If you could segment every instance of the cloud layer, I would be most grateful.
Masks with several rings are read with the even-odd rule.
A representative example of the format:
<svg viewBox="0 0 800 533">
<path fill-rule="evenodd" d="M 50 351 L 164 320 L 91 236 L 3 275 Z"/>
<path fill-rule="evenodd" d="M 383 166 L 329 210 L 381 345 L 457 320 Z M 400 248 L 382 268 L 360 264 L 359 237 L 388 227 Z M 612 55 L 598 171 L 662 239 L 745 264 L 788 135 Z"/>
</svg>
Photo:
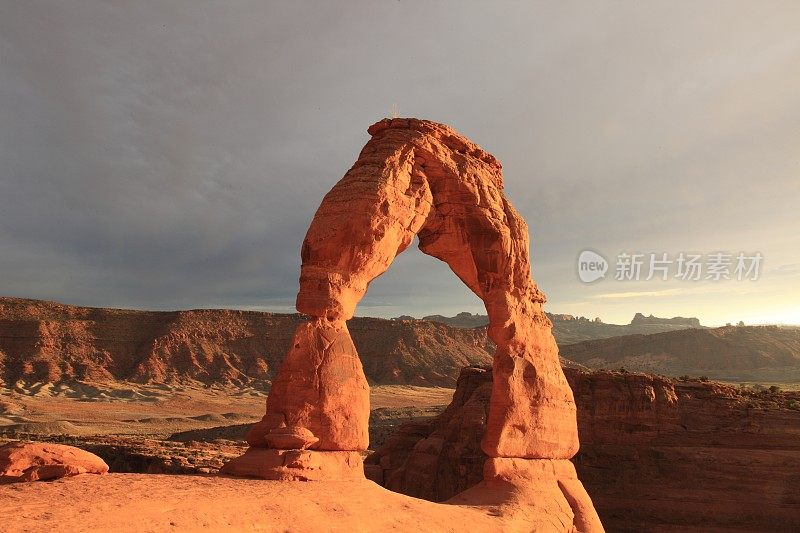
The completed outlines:
<svg viewBox="0 0 800 533">
<path fill-rule="evenodd" d="M 550 310 L 628 321 L 634 312 L 697 315 L 709 322 L 791 315 L 800 292 L 800 230 L 797 207 L 800 196 L 800 6 L 795 2 L 508 3 L 420 2 L 186 2 L 19 2 L 0 5 L 0 293 L 92 305 L 147 308 L 250 307 L 285 310 L 292 307 L 297 283 L 300 241 L 323 194 L 345 173 L 368 138 L 365 128 L 397 105 L 401 114 L 447 122 L 495 154 L 504 163 L 507 194 L 531 226 L 535 278 L 550 296 Z M 761 251 L 766 271 L 755 292 L 733 284 L 688 290 L 677 282 L 581 285 L 574 272 L 577 255 L 587 247 L 603 252 Z M 373 285 L 359 312 L 383 316 L 480 311 L 480 303 L 442 265 L 412 249 Z M 610 300 L 596 295 L 638 291 L 644 295 Z"/>
</svg>

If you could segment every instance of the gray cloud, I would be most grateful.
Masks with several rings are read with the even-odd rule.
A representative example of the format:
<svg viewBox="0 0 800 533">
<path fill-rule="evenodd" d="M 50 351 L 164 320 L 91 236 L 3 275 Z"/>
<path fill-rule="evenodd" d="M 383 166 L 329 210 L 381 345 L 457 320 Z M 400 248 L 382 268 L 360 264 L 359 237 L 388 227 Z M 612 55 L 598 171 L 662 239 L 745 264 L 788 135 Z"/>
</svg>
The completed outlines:
<svg viewBox="0 0 800 533">
<path fill-rule="evenodd" d="M 637 310 L 658 313 L 683 305 L 688 315 L 699 302 L 687 295 L 621 304 L 608 311 L 591 296 L 618 288 L 579 285 L 574 275 L 574 259 L 585 246 L 603 251 L 760 250 L 772 264 L 797 263 L 800 127 L 800 6 L 795 2 L 500 3 L 402 2 L 7 2 L 0 7 L 0 293 L 86 304 L 156 308 L 257 306 L 285 310 L 294 302 L 302 236 L 322 196 L 347 170 L 368 138 L 364 130 L 397 103 L 401 113 L 449 123 L 497 155 L 504 164 L 508 195 L 531 226 L 535 277 L 550 296 L 552 309 L 621 319 Z M 441 265 L 413 250 L 373 284 L 360 312 L 385 316 L 480 309 L 480 303 Z M 703 307 L 707 321 L 725 321 L 724 312 Z M 770 306 L 770 301 L 737 300 L 737 304 Z"/>
</svg>

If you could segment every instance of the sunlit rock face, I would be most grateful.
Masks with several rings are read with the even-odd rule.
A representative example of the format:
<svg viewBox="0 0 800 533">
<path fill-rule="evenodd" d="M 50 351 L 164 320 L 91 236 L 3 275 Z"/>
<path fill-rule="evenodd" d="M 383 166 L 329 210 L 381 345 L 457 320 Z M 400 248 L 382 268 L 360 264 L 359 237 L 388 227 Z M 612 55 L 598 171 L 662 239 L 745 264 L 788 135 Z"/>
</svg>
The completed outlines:
<svg viewBox="0 0 800 533">
<path fill-rule="evenodd" d="M 555 476 L 563 492 L 586 488 L 606 527 L 613 531 L 800 531 L 800 502 L 794 489 L 800 467 L 800 391 L 757 390 L 719 382 L 675 379 L 649 374 L 564 367 L 564 371 L 575 395 L 582 450 L 572 461 L 582 481 L 570 481 L 571 471 L 563 464 L 548 465 L 544 459 L 514 470 L 509 474 L 535 476 L 538 490 L 548 490 Z M 480 448 L 480 436 L 485 428 L 492 390 L 492 369 L 485 367 L 463 368 L 451 404 L 436 418 L 403 424 L 366 461 L 365 469 L 370 478 L 394 492 L 438 502 L 460 503 L 487 476 L 502 476 L 503 461 L 519 461 L 499 458 L 487 473 L 487 457 Z"/>
<path fill-rule="evenodd" d="M 485 303 L 489 318 L 489 335 L 496 346 L 493 363 L 494 378 L 489 413 L 481 447 L 490 460 L 485 471 L 492 482 L 525 487 L 515 498 L 523 498 L 535 478 L 530 472 L 550 472 L 550 490 L 562 494 L 556 481 L 561 474 L 580 484 L 568 466 L 541 469 L 539 462 L 526 465 L 525 460 L 567 460 L 579 450 L 574 399 L 559 363 L 558 350 L 542 306 L 545 298 L 531 278 L 527 225 L 504 196 L 501 166 L 497 159 L 446 125 L 418 119 L 380 120 L 367 130 L 372 136 L 354 165 L 323 199 L 304 240 L 297 310 L 313 318 L 297 328 L 294 341 L 272 388 L 265 417 L 251 431 L 247 439 L 253 447 L 268 447 L 271 433 L 303 428 L 313 435 L 305 447 L 322 452 L 362 451 L 368 448 L 369 388 L 345 323 L 367 291 L 369 282 L 387 270 L 391 262 L 419 236 L 420 251 L 446 262 L 455 274 Z M 592 502 L 577 502 L 571 491 L 550 502 L 560 509 L 549 509 L 548 498 L 537 498 L 536 508 L 564 516 L 587 512 Z M 594 523 L 577 516 L 574 524 Z M 493 461 L 503 457 L 514 461 Z"/>
<path fill-rule="evenodd" d="M 0 447 L 0 484 L 11 482 L 24 481 L 50 480 L 83 474 L 106 474 L 110 467 L 97 455 L 74 447 L 60 444 L 18 441 L 8 443 Z"/>
</svg>

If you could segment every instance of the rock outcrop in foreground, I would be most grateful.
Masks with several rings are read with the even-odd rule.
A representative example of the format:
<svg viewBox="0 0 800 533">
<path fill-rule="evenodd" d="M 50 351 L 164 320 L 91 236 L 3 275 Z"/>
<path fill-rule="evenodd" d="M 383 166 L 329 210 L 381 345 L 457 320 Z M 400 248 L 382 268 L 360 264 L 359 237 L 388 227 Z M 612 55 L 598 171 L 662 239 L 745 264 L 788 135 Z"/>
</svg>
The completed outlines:
<svg viewBox="0 0 800 533">
<path fill-rule="evenodd" d="M 247 435 L 252 448 L 242 457 L 225 465 L 223 472 L 279 479 L 339 479 L 344 465 L 360 469 L 360 453 L 368 448 L 369 388 L 345 321 L 351 318 L 371 281 L 386 271 L 396 256 L 409 246 L 417 234 L 422 252 L 442 260 L 484 303 L 490 320 L 488 334 L 496 347 L 493 359 L 494 379 L 481 449 L 487 456 L 482 483 L 459 496 L 459 503 L 522 510 L 532 530 L 565 531 L 602 531 L 602 526 L 569 460 L 579 449 L 574 398 L 562 371 L 549 320 L 542 309 L 545 298 L 531 278 L 527 225 L 504 196 L 501 166 L 493 156 L 445 125 L 414 119 L 382 120 L 369 128 L 372 138 L 362 151 L 357 162 L 323 199 L 301 247 L 302 264 L 296 309 L 313 318 L 297 327 L 294 339 L 270 391 L 266 415 Z M 275 436 L 307 431 L 312 435 L 302 452 Z"/>
<path fill-rule="evenodd" d="M 95 474 L 106 474 L 109 469 L 108 465 L 99 457 L 89 452 L 70 446 L 49 443 L 29 442 L 13 442 L 0 446 L 0 483 L 6 482 L 48 480 L 88 473 Z"/>
<path fill-rule="evenodd" d="M 573 461 L 604 523 L 611 531 L 800 531 L 800 497 L 796 494 L 800 466 L 800 392 L 760 391 L 712 382 L 680 381 L 652 375 L 564 368 L 576 396 L 581 451 Z M 434 501 L 445 501 L 481 482 L 485 457 L 478 437 L 485 428 L 492 387 L 491 368 L 468 368 L 463 370 L 451 405 L 435 420 L 402 425 L 386 444 L 367 459 L 365 467 L 369 477 L 394 491 Z"/>
</svg>

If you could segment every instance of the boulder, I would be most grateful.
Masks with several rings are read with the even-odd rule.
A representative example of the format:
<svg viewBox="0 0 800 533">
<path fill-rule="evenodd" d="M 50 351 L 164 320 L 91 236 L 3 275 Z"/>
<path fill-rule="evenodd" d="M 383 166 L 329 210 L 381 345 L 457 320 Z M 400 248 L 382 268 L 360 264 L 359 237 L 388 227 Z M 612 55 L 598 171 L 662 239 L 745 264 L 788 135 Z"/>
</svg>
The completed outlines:
<svg viewBox="0 0 800 533">
<path fill-rule="evenodd" d="M 0 447 L 0 482 L 48 480 L 88 473 L 93 474 L 106 474 L 109 469 L 108 465 L 99 457 L 89 452 L 71 446 L 47 443 L 29 442 L 11 442 Z"/>
</svg>

